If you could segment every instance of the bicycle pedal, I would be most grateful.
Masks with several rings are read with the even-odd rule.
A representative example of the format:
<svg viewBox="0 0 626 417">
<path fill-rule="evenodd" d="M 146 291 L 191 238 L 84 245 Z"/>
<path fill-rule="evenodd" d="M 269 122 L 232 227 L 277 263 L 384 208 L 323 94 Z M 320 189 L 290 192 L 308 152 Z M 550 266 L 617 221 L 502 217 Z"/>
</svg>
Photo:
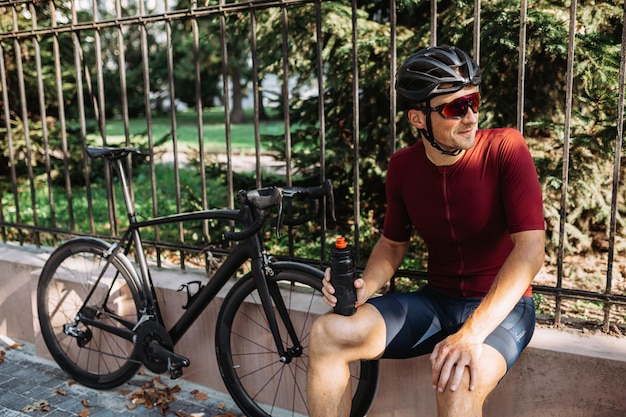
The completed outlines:
<svg viewBox="0 0 626 417">
<path fill-rule="evenodd" d="M 172 354 L 168 358 L 168 372 L 171 379 L 177 379 L 183 375 L 183 367 L 188 367 L 190 364 L 190 360 L 180 355 L 178 355 L 172 352 Z"/>
</svg>

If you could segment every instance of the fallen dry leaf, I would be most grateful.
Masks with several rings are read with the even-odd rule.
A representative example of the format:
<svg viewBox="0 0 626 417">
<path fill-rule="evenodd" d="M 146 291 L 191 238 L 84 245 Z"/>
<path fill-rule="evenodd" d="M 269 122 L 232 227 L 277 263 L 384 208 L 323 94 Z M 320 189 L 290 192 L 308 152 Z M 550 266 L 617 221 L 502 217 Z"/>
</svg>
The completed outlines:
<svg viewBox="0 0 626 417">
<path fill-rule="evenodd" d="M 196 390 L 194 390 L 190 393 L 195 396 L 194 397 L 196 401 L 203 401 L 208 399 L 208 395 L 206 393 Z"/>
<path fill-rule="evenodd" d="M 22 409 L 22 411 L 28 413 L 36 411 L 45 411 L 45 412 L 49 411 L 49 404 L 47 400 L 43 399 L 28 405 Z"/>
<path fill-rule="evenodd" d="M 93 406 L 89 404 L 87 400 L 83 398 L 81 402 L 84 407 L 88 408 L 92 408 Z"/>
<path fill-rule="evenodd" d="M 56 395 L 67 396 L 67 392 L 59 389 L 55 389 L 52 393 Z"/>
<path fill-rule="evenodd" d="M 79 417 L 86 417 L 91 415 L 91 411 L 87 409 L 81 410 L 78 414 Z"/>
<path fill-rule="evenodd" d="M 159 408 L 161 415 L 166 415 L 170 410 L 170 403 L 176 401 L 176 398 L 173 394 L 180 392 L 181 388 L 177 385 L 171 388 L 161 382 L 160 377 L 158 376 L 143 384 L 141 388 L 137 390 L 128 397 L 135 407 L 139 405 L 143 405 L 149 409 Z"/>
</svg>

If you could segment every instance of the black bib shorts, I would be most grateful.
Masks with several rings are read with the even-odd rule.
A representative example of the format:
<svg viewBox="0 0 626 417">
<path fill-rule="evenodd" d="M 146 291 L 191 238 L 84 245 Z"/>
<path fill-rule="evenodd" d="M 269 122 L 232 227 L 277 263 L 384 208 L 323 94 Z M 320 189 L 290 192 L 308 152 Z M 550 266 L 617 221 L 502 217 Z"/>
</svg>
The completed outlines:
<svg viewBox="0 0 626 417">
<path fill-rule="evenodd" d="M 386 325 L 386 348 L 382 358 L 404 359 L 431 353 L 435 345 L 450 335 L 457 332 L 481 302 L 483 298 L 472 298 L 456 297 L 442 294 L 427 287 L 419 291 L 410 293 L 394 293 L 371 299 L 367 302 L 374 306 L 383 315 Z M 494 348 L 501 353 L 506 361 L 508 372 L 530 341 L 535 328 L 535 309 L 533 297 L 523 297 L 505 319 L 486 339 L 484 343 Z"/>
</svg>

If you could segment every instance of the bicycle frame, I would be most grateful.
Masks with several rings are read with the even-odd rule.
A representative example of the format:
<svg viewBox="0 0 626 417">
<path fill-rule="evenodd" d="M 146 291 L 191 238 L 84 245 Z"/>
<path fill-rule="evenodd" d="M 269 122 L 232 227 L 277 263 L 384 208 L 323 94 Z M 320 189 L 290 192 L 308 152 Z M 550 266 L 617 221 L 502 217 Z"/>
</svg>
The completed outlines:
<svg viewBox="0 0 626 417">
<path fill-rule="evenodd" d="M 260 296 L 262 304 L 282 362 L 289 362 L 293 356 L 298 356 L 302 349 L 299 339 L 291 323 L 287 309 L 276 285 L 269 285 L 264 274 L 273 274 L 260 232 L 239 242 L 208 282 L 190 299 L 185 311 L 168 332 L 175 346 L 181 338 L 229 280 L 247 260 L 251 260 L 251 272 Z M 168 224 L 202 220 L 226 220 L 233 221 L 245 227 L 249 226 L 255 219 L 254 211 L 247 205 L 238 210 L 228 209 L 205 210 L 171 215 L 138 221 L 121 160 L 112 160 L 120 180 L 129 221 L 129 227 L 124 233 L 119 243 L 112 248 L 111 255 L 123 248 L 126 256 L 134 244 L 135 256 L 139 269 L 139 289 L 144 302 L 142 314 L 139 323 L 152 316 L 156 316 L 159 323 L 163 324 L 154 287 L 148 266 L 140 234 L 140 229 Z M 294 346 L 287 352 L 283 347 L 279 332 L 277 318 L 272 305 L 272 300 Z M 281 262 L 282 265 L 288 265 L 293 268 L 302 269 L 301 265 L 289 262 Z M 119 334 L 121 330 L 107 327 L 105 329 Z M 134 335 L 132 330 L 125 337 L 131 340 Z M 104 328 L 100 322 L 92 322 L 94 326 Z"/>
</svg>

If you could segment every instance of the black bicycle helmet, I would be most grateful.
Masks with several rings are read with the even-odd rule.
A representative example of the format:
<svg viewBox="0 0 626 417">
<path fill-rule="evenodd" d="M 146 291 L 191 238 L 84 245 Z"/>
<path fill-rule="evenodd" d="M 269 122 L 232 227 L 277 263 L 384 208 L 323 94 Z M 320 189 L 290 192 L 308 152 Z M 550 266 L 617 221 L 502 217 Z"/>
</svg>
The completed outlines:
<svg viewBox="0 0 626 417">
<path fill-rule="evenodd" d="M 477 63 L 462 50 L 453 46 L 433 46 L 421 50 L 410 56 L 398 70 L 396 76 L 396 90 L 399 97 L 404 103 L 408 105 L 427 102 L 433 97 L 458 91 L 466 86 L 478 86 L 481 81 L 481 70 Z"/>
<path fill-rule="evenodd" d="M 477 63 L 462 50 L 453 46 L 433 46 L 421 50 L 411 55 L 399 69 L 396 75 L 396 89 L 400 103 L 407 108 L 430 107 L 430 100 L 436 96 L 456 92 L 467 86 L 479 86 L 481 81 L 481 70 Z M 434 136 L 432 127 L 431 112 L 426 115 L 426 129 L 420 129 L 421 135 L 444 155 L 456 156 L 461 153 L 462 149 L 444 149 L 437 141 Z"/>
</svg>

